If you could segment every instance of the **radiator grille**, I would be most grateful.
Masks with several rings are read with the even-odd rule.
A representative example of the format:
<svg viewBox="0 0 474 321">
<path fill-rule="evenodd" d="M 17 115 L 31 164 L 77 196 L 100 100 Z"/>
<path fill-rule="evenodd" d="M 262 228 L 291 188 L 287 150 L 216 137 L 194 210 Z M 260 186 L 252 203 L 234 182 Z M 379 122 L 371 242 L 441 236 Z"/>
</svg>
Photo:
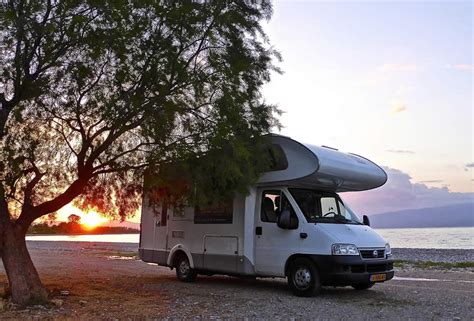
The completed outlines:
<svg viewBox="0 0 474 321">
<path fill-rule="evenodd" d="M 385 250 L 383 249 L 359 249 L 361 257 L 364 259 L 381 259 L 385 258 Z"/>
</svg>

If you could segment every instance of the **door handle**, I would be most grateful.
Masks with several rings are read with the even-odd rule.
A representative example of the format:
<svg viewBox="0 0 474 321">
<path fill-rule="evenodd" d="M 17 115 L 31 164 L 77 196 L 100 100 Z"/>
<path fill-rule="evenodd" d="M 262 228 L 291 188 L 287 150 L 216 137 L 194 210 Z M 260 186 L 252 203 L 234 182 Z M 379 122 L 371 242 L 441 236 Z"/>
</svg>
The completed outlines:
<svg viewBox="0 0 474 321">
<path fill-rule="evenodd" d="M 256 230 L 256 235 L 262 235 L 262 227 L 261 226 L 257 226 L 255 232 Z"/>
<path fill-rule="evenodd" d="M 306 239 L 308 235 L 306 234 L 308 233 L 300 233 L 300 238 L 305 239 Z"/>
</svg>

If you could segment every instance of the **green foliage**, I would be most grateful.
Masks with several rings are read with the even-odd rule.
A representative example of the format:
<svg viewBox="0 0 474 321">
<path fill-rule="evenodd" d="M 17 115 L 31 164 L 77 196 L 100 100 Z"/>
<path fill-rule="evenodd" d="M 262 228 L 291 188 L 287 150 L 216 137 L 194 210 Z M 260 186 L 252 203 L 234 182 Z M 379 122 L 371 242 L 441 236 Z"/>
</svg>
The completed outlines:
<svg viewBox="0 0 474 321">
<path fill-rule="evenodd" d="M 279 72 L 272 62 L 280 56 L 269 44 L 260 24 L 263 19 L 269 19 L 273 10 L 269 1 L 165 2 L 157 1 L 69 1 L 31 2 L 13 1 L 0 3 L 0 38 L 0 100 L 2 107 L 0 114 L 0 181 L 12 216 L 28 215 L 29 221 L 55 211 L 73 199 L 82 208 L 96 210 L 121 219 L 134 214 L 141 201 L 143 175 L 146 168 L 173 163 L 183 164 L 197 193 L 193 194 L 196 202 L 225 197 L 236 192 L 244 193 L 248 185 L 254 182 L 267 164 L 260 150 L 266 133 L 279 124 L 275 117 L 279 110 L 265 103 L 260 90 L 269 79 L 272 71 Z"/>
</svg>

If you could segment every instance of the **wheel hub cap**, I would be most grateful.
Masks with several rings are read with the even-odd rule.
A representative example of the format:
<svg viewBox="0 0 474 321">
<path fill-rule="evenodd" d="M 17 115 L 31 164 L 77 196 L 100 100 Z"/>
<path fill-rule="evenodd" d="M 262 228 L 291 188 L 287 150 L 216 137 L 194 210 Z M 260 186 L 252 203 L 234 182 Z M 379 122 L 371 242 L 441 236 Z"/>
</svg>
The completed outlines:
<svg viewBox="0 0 474 321">
<path fill-rule="evenodd" d="M 179 268 L 180 273 L 184 275 L 188 274 L 188 273 L 190 269 L 189 264 L 186 264 L 188 263 L 184 261 L 180 263 Z"/>
<path fill-rule="evenodd" d="M 311 283 L 311 275 L 310 271 L 306 268 L 299 268 L 295 273 L 294 282 L 295 280 L 295 285 L 300 289 L 306 289 L 310 287 Z"/>
</svg>

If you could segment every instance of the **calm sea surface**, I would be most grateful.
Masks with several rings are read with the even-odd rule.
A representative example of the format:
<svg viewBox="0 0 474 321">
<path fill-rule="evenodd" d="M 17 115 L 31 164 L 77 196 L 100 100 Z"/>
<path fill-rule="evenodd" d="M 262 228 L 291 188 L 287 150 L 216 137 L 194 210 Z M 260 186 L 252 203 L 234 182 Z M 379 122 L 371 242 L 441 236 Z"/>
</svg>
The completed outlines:
<svg viewBox="0 0 474 321">
<path fill-rule="evenodd" d="M 445 248 L 458 249 L 474 249 L 474 227 L 466 228 L 418 228 L 396 229 L 378 229 L 377 232 L 390 242 L 392 248 L 437 248 L 441 249 Z M 93 242 L 135 243 L 139 242 L 139 234 L 112 234 L 110 235 L 79 235 L 75 236 L 57 235 L 27 236 L 26 240 L 49 241 L 70 241 Z"/>
</svg>

